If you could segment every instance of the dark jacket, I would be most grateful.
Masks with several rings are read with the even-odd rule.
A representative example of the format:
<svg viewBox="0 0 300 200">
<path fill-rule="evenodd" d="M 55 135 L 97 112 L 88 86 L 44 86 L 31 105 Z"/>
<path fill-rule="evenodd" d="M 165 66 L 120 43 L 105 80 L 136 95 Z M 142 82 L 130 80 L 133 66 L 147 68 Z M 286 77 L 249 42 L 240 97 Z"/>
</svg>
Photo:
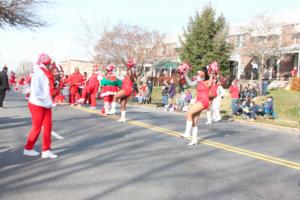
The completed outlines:
<svg viewBox="0 0 300 200">
<path fill-rule="evenodd" d="M 8 76 L 6 72 L 2 71 L 0 73 L 0 89 L 3 90 L 9 90 Z"/>
<path fill-rule="evenodd" d="M 176 88 L 175 84 L 170 84 L 170 87 L 168 93 L 169 91 L 169 95 L 172 99 L 176 94 Z"/>
</svg>

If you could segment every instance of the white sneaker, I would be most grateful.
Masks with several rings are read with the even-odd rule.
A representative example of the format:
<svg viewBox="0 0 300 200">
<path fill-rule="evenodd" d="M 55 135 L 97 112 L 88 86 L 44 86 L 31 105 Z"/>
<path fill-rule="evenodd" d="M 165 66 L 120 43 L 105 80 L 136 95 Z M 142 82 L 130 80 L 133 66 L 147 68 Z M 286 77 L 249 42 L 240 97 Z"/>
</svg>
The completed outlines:
<svg viewBox="0 0 300 200">
<path fill-rule="evenodd" d="M 120 118 L 118 121 L 118 122 L 122 122 L 126 123 L 126 119 L 124 119 Z"/>
<path fill-rule="evenodd" d="M 190 141 L 192 142 L 188 143 L 189 146 L 198 145 L 198 141 Z"/>
<path fill-rule="evenodd" d="M 91 107 L 88 109 L 92 110 L 96 110 L 96 107 Z"/>
<path fill-rule="evenodd" d="M 23 155 L 28 156 L 33 156 L 31 157 L 35 156 L 39 156 L 40 154 L 40 153 L 33 149 L 31 150 L 24 149 L 23 151 Z"/>
<path fill-rule="evenodd" d="M 81 104 L 82 103 L 84 102 L 84 99 L 82 98 L 80 98 L 77 102 Z"/>
<path fill-rule="evenodd" d="M 43 151 L 42 154 L 42 158 L 49 158 L 53 159 L 58 157 L 58 155 L 54 154 L 49 150 L 45 151 Z"/>
</svg>

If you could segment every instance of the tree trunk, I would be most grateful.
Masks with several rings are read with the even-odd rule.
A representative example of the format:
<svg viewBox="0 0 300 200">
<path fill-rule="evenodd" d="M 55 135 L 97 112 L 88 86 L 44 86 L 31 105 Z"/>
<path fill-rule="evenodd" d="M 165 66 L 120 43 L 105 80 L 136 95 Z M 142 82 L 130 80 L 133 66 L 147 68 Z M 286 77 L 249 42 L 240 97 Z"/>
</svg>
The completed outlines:
<svg viewBox="0 0 300 200">
<path fill-rule="evenodd" d="M 264 88 L 262 87 L 264 75 L 265 59 L 265 56 L 263 55 L 262 54 L 261 65 L 259 72 L 259 81 L 260 95 L 264 94 L 263 93 L 262 89 Z"/>
</svg>

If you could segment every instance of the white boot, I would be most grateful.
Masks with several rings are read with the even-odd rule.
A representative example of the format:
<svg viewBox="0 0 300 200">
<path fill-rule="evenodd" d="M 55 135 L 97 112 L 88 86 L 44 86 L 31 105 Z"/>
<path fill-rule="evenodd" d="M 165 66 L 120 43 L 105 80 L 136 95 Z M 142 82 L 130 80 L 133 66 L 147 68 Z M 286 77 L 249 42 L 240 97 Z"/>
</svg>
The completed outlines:
<svg viewBox="0 0 300 200">
<path fill-rule="evenodd" d="M 192 139 L 190 143 L 187 144 L 190 146 L 199 144 L 198 143 L 198 127 L 193 127 L 192 130 Z"/>
<path fill-rule="evenodd" d="M 126 120 L 126 111 L 121 111 L 121 118 L 117 121 L 120 122 L 124 122 L 125 124 Z"/>
<path fill-rule="evenodd" d="M 190 134 L 192 127 L 192 123 L 194 122 L 190 121 L 187 120 L 186 123 L 186 128 L 184 133 L 179 135 L 184 138 L 188 138 L 192 136 Z"/>
<path fill-rule="evenodd" d="M 109 114 L 109 104 L 106 102 L 104 102 L 104 113 L 105 115 Z"/>
<path fill-rule="evenodd" d="M 115 114 L 116 112 L 116 102 L 112 102 L 111 107 L 111 109 L 108 114 Z"/>
<path fill-rule="evenodd" d="M 204 124 L 209 125 L 210 125 L 211 127 L 212 123 L 211 111 L 207 111 L 207 122 Z"/>
</svg>

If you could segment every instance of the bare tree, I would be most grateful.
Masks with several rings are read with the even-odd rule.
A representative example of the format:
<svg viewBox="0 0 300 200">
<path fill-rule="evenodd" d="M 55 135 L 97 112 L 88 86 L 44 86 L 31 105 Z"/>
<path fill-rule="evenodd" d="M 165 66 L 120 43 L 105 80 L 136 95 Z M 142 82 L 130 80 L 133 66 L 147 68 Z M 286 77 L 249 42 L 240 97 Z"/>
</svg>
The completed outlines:
<svg viewBox="0 0 300 200">
<path fill-rule="evenodd" d="M 0 28 L 3 28 L 4 26 L 21 27 L 33 28 L 38 27 L 45 26 L 46 22 L 40 19 L 40 17 L 35 14 L 35 9 L 39 6 L 43 5 L 44 4 L 48 4 L 48 1 L 44 0 L 0 0 Z"/>
<path fill-rule="evenodd" d="M 109 29 L 105 29 L 102 34 L 95 47 L 95 58 L 96 62 L 106 64 L 110 63 L 114 63 L 118 65 L 125 65 L 128 58 L 133 58 L 137 62 L 138 72 L 141 72 L 145 63 L 154 64 L 158 62 L 165 57 L 166 46 L 163 41 L 164 35 L 156 31 L 149 31 L 141 27 L 137 26 L 132 26 L 127 24 L 119 23 L 110 30 Z"/>
<path fill-rule="evenodd" d="M 245 39 L 244 42 L 244 47 L 243 54 L 252 58 L 256 60 L 260 67 L 259 76 L 260 81 L 263 77 L 264 72 L 267 66 L 267 62 L 271 59 L 276 60 L 281 57 L 282 51 L 282 46 L 284 46 L 285 41 L 280 37 L 281 33 L 281 28 L 279 23 L 275 22 L 271 17 L 266 14 L 262 14 L 255 17 L 246 25 L 241 27 L 241 31 Z"/>
<path fill-rule="evenodd" d="M 108 29 L 109 25 L 104 23 L 100 24 L 96 19 L 90 20 L 89 20 L 86 18 L 82 18 L 81 20 L 83 33 L 79 36 L 79 40 L 83 46 L 84 47 L 86 56 L 90 59 L 93 60 L 95 56 L 95 47 L 97 42 L 103 31 Z"/>
</svg>

